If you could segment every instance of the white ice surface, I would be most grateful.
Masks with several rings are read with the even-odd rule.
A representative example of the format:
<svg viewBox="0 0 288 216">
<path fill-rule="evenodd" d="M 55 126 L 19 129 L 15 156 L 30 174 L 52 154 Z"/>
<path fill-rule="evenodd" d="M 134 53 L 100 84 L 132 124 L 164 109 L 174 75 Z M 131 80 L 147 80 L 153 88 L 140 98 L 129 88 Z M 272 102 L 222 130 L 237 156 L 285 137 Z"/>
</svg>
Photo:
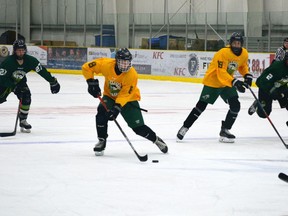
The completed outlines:
<svg viewBox="0 0 288 216">
<path fill-rule="evenodd" d="M 16 136 L 0 138 L 0 216 L 84 216 L 101 215 L 133 216 L 137 215 L 146 216 L 150 215 L 163 216 L 281 216 L 288 215 L 288 184 L 278 179 L 278 172 L 288 172 L 288 150 L 284 146 L 267 119 L 260 119 L 257 115 L 249 116 L 246 111 L 253 101 L 253 95 L 248 91 L 240 95 L 241 111 L 231 131 L 237 138 L 235 144 L 224 144 L 218 142 L 221 121 L 225 118 L 228 106 L 219 98 L 213 106 L 209 105 L 206 110 L 189 130 L 182 142 L 176 143 L 176 134 L 185 119 L 198 100 L 202 88 L 201 84 L 161 81 L 139 80 L 139 86 L 142 94 L 141 107 L 149 111 L 143 114 L 146 124 L 154 130 L 169 146 L 169 154 L 162 154 L 154 144 L 137 135 L 126 125 L 121 116 L 117 119 L 133 145 L 140 155 L 148 154 L 148 162 L 140 162 L 114 122 L 109 122 L 109 137 L 104 157 L 96 157 L 93 153 L 93 148 L 97 140 L 95 125 L 96 108 L 99 101 L 91 97 L 87 92 L 87 84 L 81 75 L 55 75 L 62 87 L 59 94 L 51 95 L 48 83 L 35 73 L 29 73 L 28 82 L 32 92 L 32 104 L 28 121 L 33 126 L 31 134 L 23 134 L 18 130 Z M 13 130 L 17 101 L 12 93 L 6 103 L 0 105 L 0 129 L 8 131 Z M 274 102 L 274 108 L 270 117 L 282 137 L 288 143 L 287 111 L 279 108 L 278 104 Z M 151 160 L 159 160 L 159 163 L 152 163 Z M 99 81 L 103 86 L 103 77 Z M 257 94 L 258 88 L 252 90 Z"/>
</svg>

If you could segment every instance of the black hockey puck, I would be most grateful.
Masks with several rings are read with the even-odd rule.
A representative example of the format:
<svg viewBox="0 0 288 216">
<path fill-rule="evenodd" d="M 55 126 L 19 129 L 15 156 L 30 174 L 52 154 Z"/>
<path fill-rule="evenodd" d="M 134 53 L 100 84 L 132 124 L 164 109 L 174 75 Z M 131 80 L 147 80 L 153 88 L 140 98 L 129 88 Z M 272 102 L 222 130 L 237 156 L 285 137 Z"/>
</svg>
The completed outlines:
<svg viewBox="0 0 288 216">
<path fill-rule="evenodd" d="M 288 120 L 286 123 L 287 127 L 288 125 Z"/>
<path fill-rule="evenodd" d="M 152 160 L 152 163 L 158 163 L 160 161 L 158 160 Z"/>
</svg>

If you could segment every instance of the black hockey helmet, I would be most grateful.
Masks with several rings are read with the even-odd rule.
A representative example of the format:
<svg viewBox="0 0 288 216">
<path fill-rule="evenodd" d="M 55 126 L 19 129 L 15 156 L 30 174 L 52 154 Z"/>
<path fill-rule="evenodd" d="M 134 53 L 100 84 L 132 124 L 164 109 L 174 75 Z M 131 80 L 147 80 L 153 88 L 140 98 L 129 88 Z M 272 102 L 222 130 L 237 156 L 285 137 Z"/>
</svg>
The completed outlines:
<svg viewBox="0 0 288 216">
<path fill-rule="evenodd" d="M 127 72 L 131 67 L 132 58 L 132 54 L 130 52 L 127 48 L 121 48 L 116 52 L 115 57 L 118 69 L 122 72 Z"/>
<path fill-rule="evenodd" d="M 24 40 L 15 40 L 13 44 L 13 54 L 15 55 L 17 60 L 22 60 L 27 51 L 27 48 Z M 24 49 L 25 52 L 19 55 L 16 54 L 16 50 L 18 49 Z"/>
<path fill-rule="evenodd" d="M 231 45 L 233 41 L 237 41 L 241 42 L 242 47 L 244 42 L 243 36 L 239 33 L 235 32 L 230 36 L 229 44 Z"/>
<path fill-rule="evenodd" d="M 24 40 L 15 40 L 13 44 L 13 52 L 14 52 L 18 49 L 25 49 L 26 52 L 27 50 L 27 48 Z"/>
<path fill-rule="evenodd" d="M 132 55 L 128 49 L 126 48 L 120 48 L 116 53 L 115 57 L 117 61 L 118 60 L 120 59 L 125 60 L 130 60 L 131 62 L 132 58 Z"/>
<path fill-rule="evenodd" d="M 242 45 L 243 47 L 244 40 L 241 34 L 236 32 L 232 33 L 232 34 L 229 41 L 230 46 L 232 51 L 235 55 L 240 56 L 242 52 Z M 232 44 L 234 41 L 239 41 L 241 43 L 241 47 L 233 47 Z"/>
</svg>

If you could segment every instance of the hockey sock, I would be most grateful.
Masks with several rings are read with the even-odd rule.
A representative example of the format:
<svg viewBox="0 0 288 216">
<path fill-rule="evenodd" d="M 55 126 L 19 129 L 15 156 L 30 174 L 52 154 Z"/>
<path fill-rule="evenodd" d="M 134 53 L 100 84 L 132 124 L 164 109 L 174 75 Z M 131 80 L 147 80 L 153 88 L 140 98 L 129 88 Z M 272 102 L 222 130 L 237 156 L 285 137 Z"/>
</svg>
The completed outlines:
<svg viewBox="0 0 288 216">
<path fill-rule="evenodd" d="M 225 120 L 222 125 L 223 126 L 227 129 L 231 129 L 234 123 L 235 122 L 238 115 L 238 111 L 237 113 L 233 112 L 230 110 L 229 110 L 226 116 Z"/>
<path fill-rule="evenodd" d="M 108 125 L 107 124 L 108 121 L 105 115 L 105 114 L 102 113 L 102 115 L 98 112 L 95 119 L 96 119 L 96 129 L 98 137 L 101 138 L 106 139 L 108 137 L 107 130 Z"/>
<path fill-rule="evenodd" d="M 27 119 L 29 112 L 30 105 L 23 105 L 20 107 L 19 118 L 20 120 Z"/>
<path fill-rule="evenodd" d="M 194 108 L 192 110 L 184 122 L 183 126 L 187 128 L 190 128 L 192 125 L 198 118 L 201 114 L 206 108 L 208 104 L 207 103 L 202 101 L 198 101 L 198 102 Z"/>
<path fill-rule="evenodd" d="M 156 135 L 154 131 L 146 125 L 144 125 L 134 128 L 133 129 L 133 130 L 136 134 L 145 138 L 153 142 L 155 142 L 156 138 Z"/>
<path fill-rule="evenodd" d="M 223 126 L 227 129 L 231 129 L 238 115 L 238 113 L 240 110 L 240 103 L 238 99 L 238 96 L 234 97 L 233 97 L 229 99 L 228 98 L 228 103 L 230 107 L 230 108 L 226 116 L 225 121 L 224 121 L 222 126 Z"/>
</svg>

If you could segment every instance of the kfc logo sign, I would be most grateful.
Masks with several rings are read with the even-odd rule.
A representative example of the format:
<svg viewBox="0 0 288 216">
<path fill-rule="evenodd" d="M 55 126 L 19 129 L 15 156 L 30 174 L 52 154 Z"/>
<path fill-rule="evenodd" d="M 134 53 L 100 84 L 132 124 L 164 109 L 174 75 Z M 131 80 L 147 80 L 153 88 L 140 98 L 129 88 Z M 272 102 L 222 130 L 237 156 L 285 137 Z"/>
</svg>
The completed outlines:
<svg viewBox="0 0 288 216">
<path fill-rule="evenodd" d="M 163 56 L 164 52 L 153 52 L 153 59 L 163 59 Z"/>
</svg>

